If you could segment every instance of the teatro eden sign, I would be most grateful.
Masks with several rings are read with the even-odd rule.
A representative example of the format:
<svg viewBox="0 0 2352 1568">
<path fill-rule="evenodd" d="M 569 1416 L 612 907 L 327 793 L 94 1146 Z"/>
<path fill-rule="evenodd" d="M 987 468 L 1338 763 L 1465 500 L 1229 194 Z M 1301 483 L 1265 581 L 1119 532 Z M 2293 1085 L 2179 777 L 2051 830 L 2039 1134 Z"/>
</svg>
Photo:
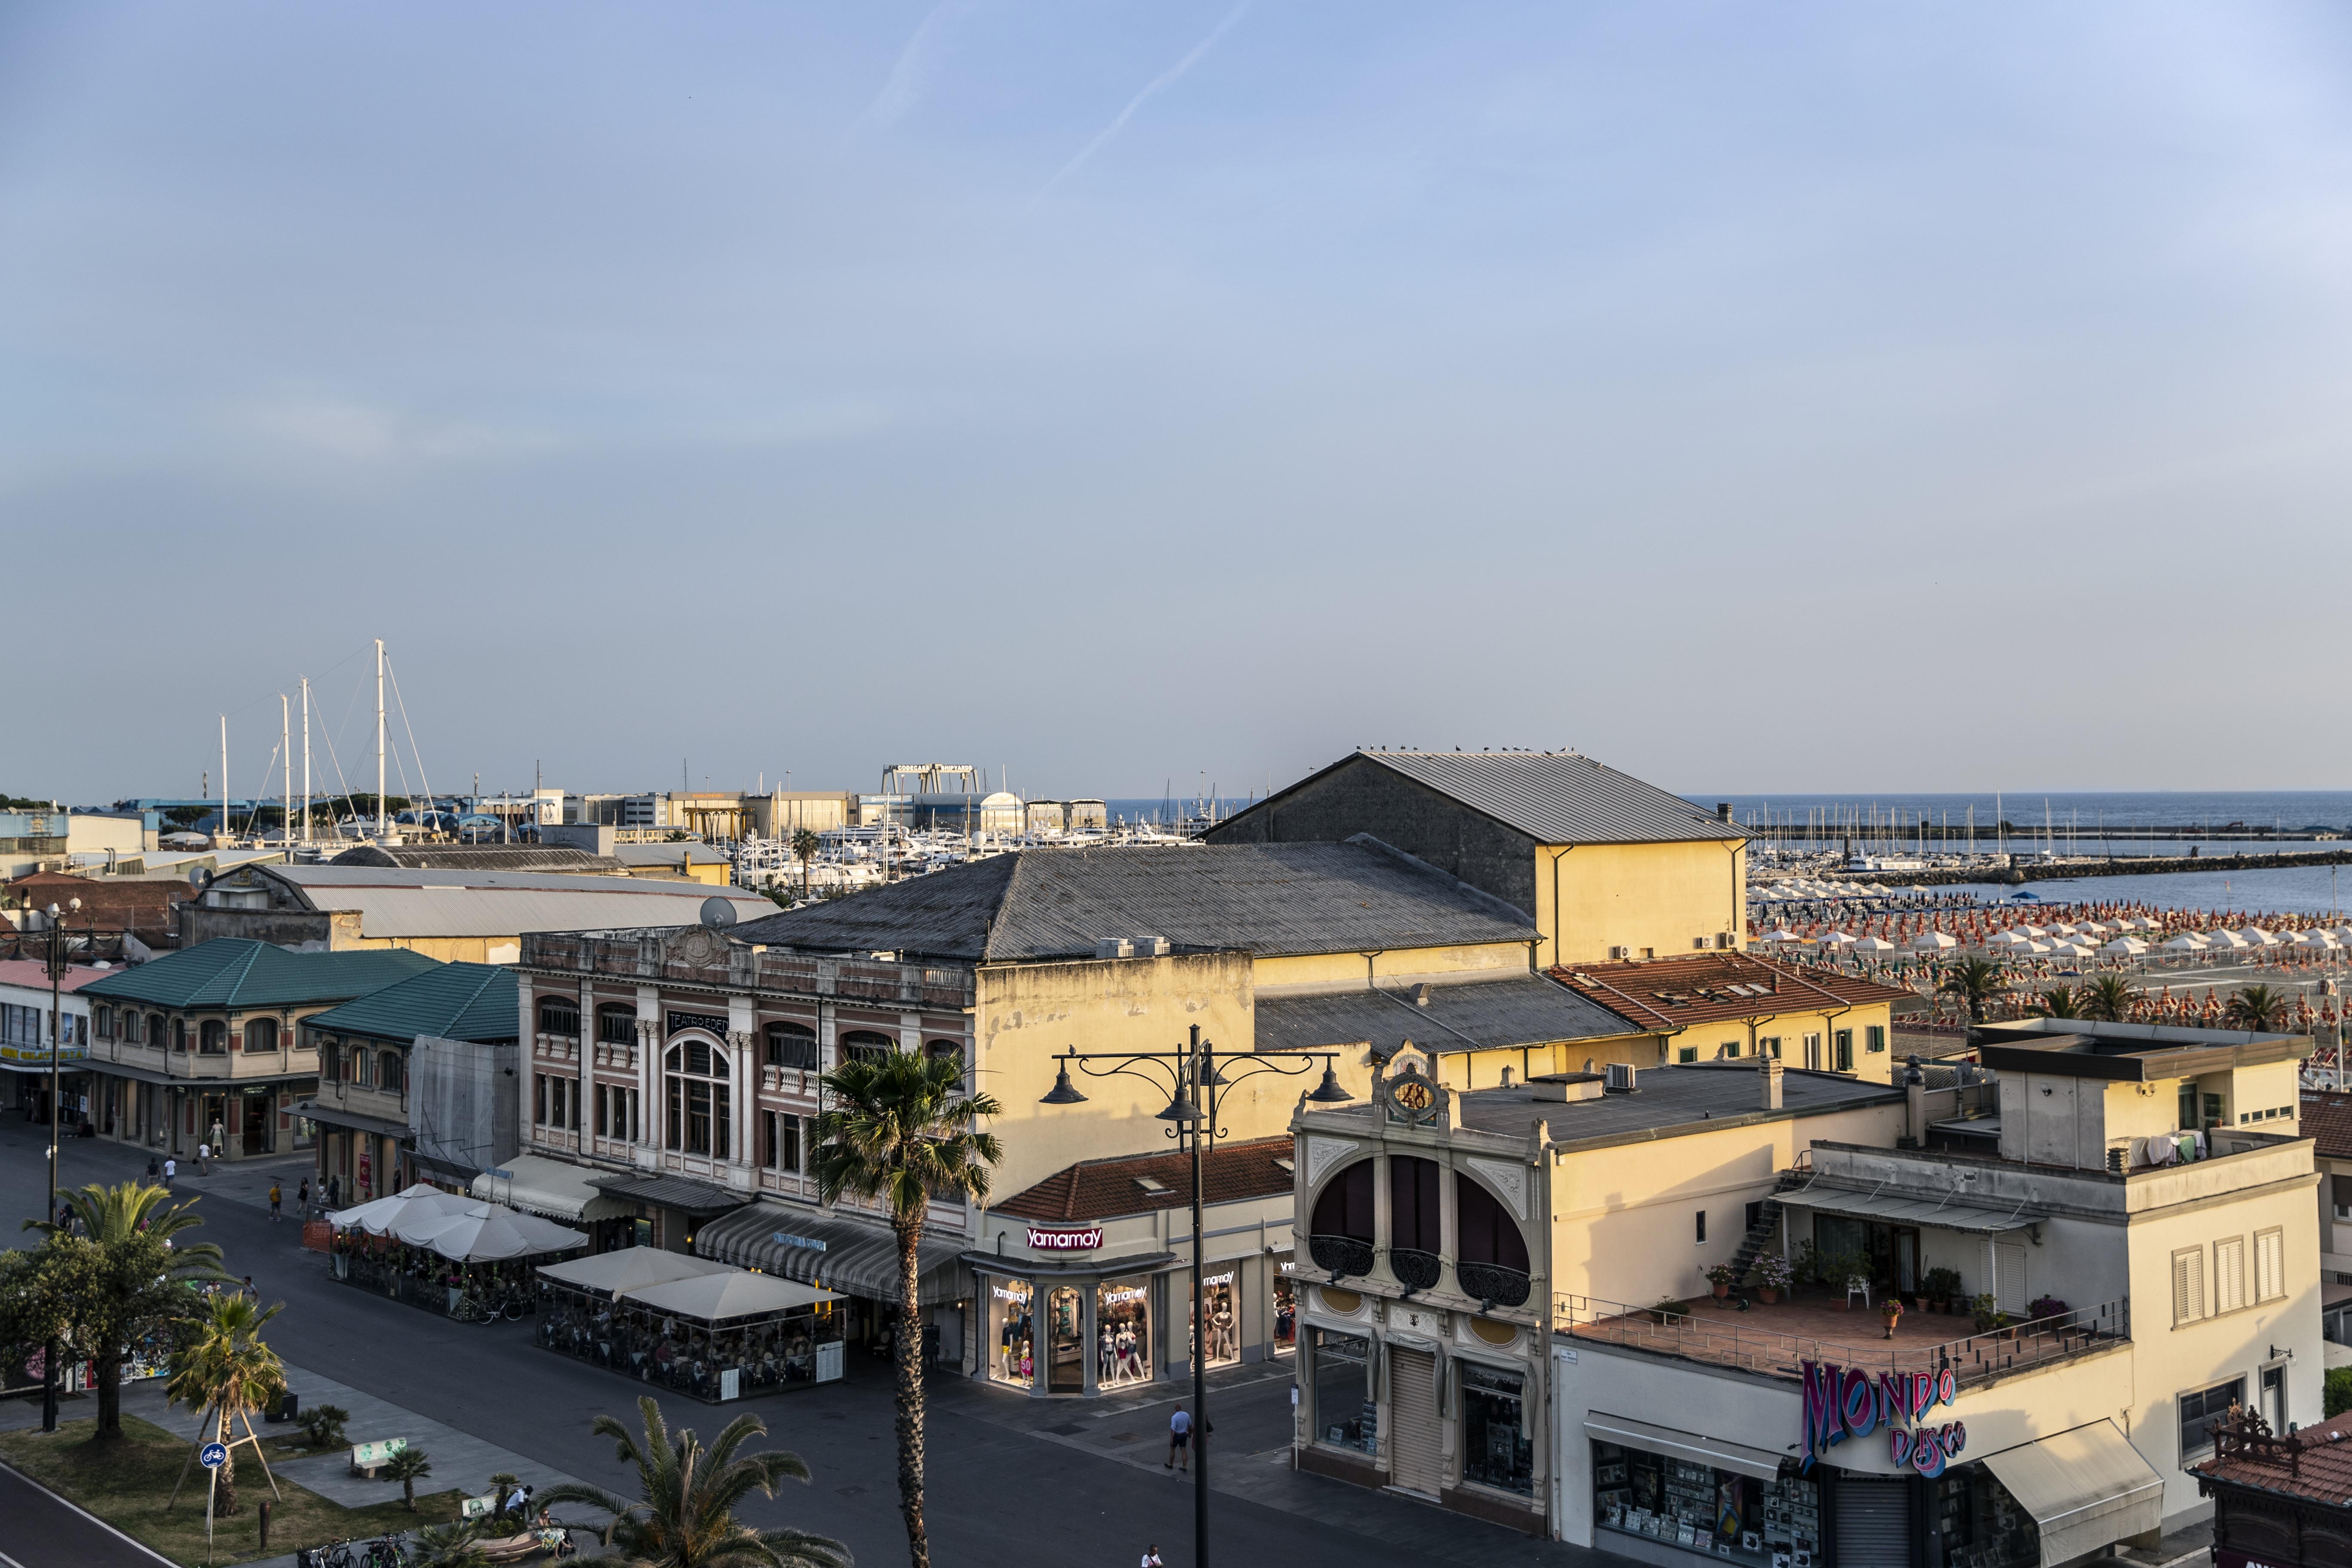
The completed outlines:
<svg viewBox="0 0 2352 1568">
<path fill-rule="evenodd" d="M 1100 1226 L 1077 1229 L 1054 1229 L 1028 1226 L 1026 1246 L 1034 1252 L 1088 1252 L 1099 1249 L 1104 1233 Z"/>
<path fill-rule="evenodd" d="M 1938 1404 L 1949 1405 L 1957 1399 L 1956 1371 L 1874 1373 L 1806 1360 L 1802 1363 L 1804 1468 L 1841 1441 L 1866 1438 L 1880 1426 L 1886 1428 L 1890 1463 L 1898 1468 L 1906 1465 L 1927 1478 L 1937 1477 L 1966 1445 L 1965 1423 L 1926 1424 L 1924 1417 Z"/>
</svg>

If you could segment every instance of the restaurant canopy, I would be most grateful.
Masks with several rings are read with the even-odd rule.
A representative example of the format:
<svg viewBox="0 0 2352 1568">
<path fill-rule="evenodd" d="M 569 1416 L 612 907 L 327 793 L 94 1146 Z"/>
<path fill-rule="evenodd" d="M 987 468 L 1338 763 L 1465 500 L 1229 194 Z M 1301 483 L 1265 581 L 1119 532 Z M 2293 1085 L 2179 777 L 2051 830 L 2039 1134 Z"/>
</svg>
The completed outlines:
<svg viewBox="0 0 2352 1568">
<path fill-rule="evenodd" d="M 763 1198 L 700 1226 L 693 1243 L 698 1254 L 846 1293 L 894 1302 L 899 1296 L 898 1242 L 886 1225 L 851 1219 Z M 940 1305 L 965 1300 L 971 1295 L 971 1275 L 961 1261 L 961 1244 L 926 1235 L 919 1243 L 920 1304 Z"/>
<path fill-rule="evenodd" d="M 360 1228 L 373 1236 L 389 1235 L 394 1223 L 408 1213 L 446 1215 L 462 1212 L 475 1201 L 420 1182 L 395 1194 L 329 1214 L 326 1217 L 336 1229 Z"/>
<path fill-rule="evenodd" d="M 633 1291 L 628 1299 L 633 1304 L 705 1324 L 762 1316 L 840 1300 L 836 1294 L 796 1281 L 723 1266 L 719 1272 L 682 1279 Z"/>
<path fill-rule="evenodd" d="M 590 1184 L 590 1172 L 583 1167 L 530 1154 L 517 1154 L 494 1170 L 483 1171 L 473 1178 L 469 1190 L 475 1199 L 502 1203 L 520 1210 L 570 1224 L 630 1215 L 636 1212 L 633 1203 L 606 1195 Z"/>
<path fill-rule="evenodd" d="M 651 1247 L 629 1247 L 598 1255 L 541 1266 L 537 1271 L 541 1278 L 585 1291 L 614 1297 L 693 1277 L 729 1271 L 730 1265 L 688 1254 L 672 1252 Z"/>
<path fill-rule="evenodd" d="M 2165 1482 L 2108 1419 L 2102 1420 L 1985 1457 L 1982 1462 L 2039 1525 L 2042 1568 L 2052 1568 L 2120 1541 L 2160 1529 Z"/>
<path fill-rule="evenodd" d="M 590 1238 L 583 1233 L 557 1226 L 553 1222 L 494 1205 L 478 1204 L 479 1214 L 404 1216 L 392 1230 L 393 1237 L 409 1245 L 425 1247 L 457 1262 L 485 1262 L 548 1255 L 584 1247 Z"/>
</svg>

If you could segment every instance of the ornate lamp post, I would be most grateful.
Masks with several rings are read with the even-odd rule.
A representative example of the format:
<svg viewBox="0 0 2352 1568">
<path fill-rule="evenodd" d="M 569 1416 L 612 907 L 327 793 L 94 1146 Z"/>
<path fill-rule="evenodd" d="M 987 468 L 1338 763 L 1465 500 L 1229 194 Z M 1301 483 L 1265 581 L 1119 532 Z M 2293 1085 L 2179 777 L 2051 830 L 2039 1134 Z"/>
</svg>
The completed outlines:
<svg viewBox="0 0 2352 1568">
<path fill-rule="evenodd" d="M 66 963 L 63 944 L 64 930 L 61 908 L 53 901 L 46 910 L 49 930 L 48 969 L 52 982 L 52 1008 L 50 1018 L 49 1119 L 51 1138 L 48 1152 L 49 1195 L 47 1216 L 53 1221 L 58 1218 L 59 1189 L 58 1173 L 60 1130 L 60 1058 L 62 1037 L 61 982 Z M 56 1432 L 58 1420 L 59 1344 L 52 1339 L 44 1351 L 43 1432 Z M 69 910 L 79 912 L 82 902 L 77 897 L 69 900 Z"/>
<path fill-rule="evenodd" d="M 1171 1123 L 1166 1134 L 1188 1145 L 1191 1157 L 1192 1285 L 1192 1416 L 1199 1439 L 1194 1446 L 1194 1568 L 1208 1568 L 1208 1478 L 1205 1339 L 1201 1320 L 1203 1293 L 1203 1155 L 1205 1147 L 1229 1135 L 1217 1121 L 1224 1090 L 1252 1077 L 1268 1073 L 1298 1078 L 1322 1063 L 1322 1081 L 1302 1098 L 1316 1104 L 1341 1103 L 1354 1098 L 1335 1078 L 1336 1052 L 1227 1055 L 1221 1068 L 1214 1047 L 1194 1025 L 1185 1046 L 1167 1051 L 1085 1053 L 1073 1050 L 1060 1054 L 1055 1085 L 1039 1102 L 1058 1107 L 1081 1103 L 1087 1099 L 1070 1080 L 1071 1065 L 1088 1077 L 1136 1076 L 1165 1089 L 1171 1104 L 1155 1118 Z"/>
</svg>

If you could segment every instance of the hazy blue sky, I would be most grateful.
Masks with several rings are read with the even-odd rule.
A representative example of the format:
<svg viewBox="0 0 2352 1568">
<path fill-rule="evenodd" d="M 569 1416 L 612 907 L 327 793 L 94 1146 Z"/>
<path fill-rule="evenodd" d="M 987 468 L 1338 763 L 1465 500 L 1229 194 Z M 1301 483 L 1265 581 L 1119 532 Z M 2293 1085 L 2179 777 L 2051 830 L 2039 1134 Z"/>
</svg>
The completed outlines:
<svg viewBox="0 0 2352 1568">
<path fill-rule="evenodd" d="M 1391 5 L 1348 4 L 232 5 L 0 8 L 0 555 L 15 669 L 0 700 L 0 789 L 81 800 L 194 790 L 226 709 L 240 795 L 277 739 L 277 693 L 310 671 L 347 766 L 364 744 L 352 652 L 386 637 L 433 782 L 634 789 L 792 773 L 796 787 L 864 787 L 889 760 L 983 762 L 1034 792 L 1154 795 L 1204 770 L 1231 794 L 1288 779 L 1359 744 L 1577 746 L 1660 784 L 1698 791 L 2325 786 L 2345 782 L 2352 733 L 2340 716 L 2352 466 L 2352 17 L 2336 5 Z"/>
</svg>

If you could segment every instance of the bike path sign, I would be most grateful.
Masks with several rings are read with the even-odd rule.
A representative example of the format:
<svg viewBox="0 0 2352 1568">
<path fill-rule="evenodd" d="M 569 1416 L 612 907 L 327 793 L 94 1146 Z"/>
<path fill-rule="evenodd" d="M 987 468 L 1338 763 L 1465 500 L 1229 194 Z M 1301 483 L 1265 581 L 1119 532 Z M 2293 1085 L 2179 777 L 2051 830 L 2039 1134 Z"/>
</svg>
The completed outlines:
<svg viewBox="0 0 2352 1568">
<path fill-rule="evenodd" d="M 228 1450 L 226 1445 L 218 1442 L 205 1444 L 199 1451 L 199 1462 L 206 1468 L 217 1468 L 226 1464 L 228 1458 Z"/>
</svg>

